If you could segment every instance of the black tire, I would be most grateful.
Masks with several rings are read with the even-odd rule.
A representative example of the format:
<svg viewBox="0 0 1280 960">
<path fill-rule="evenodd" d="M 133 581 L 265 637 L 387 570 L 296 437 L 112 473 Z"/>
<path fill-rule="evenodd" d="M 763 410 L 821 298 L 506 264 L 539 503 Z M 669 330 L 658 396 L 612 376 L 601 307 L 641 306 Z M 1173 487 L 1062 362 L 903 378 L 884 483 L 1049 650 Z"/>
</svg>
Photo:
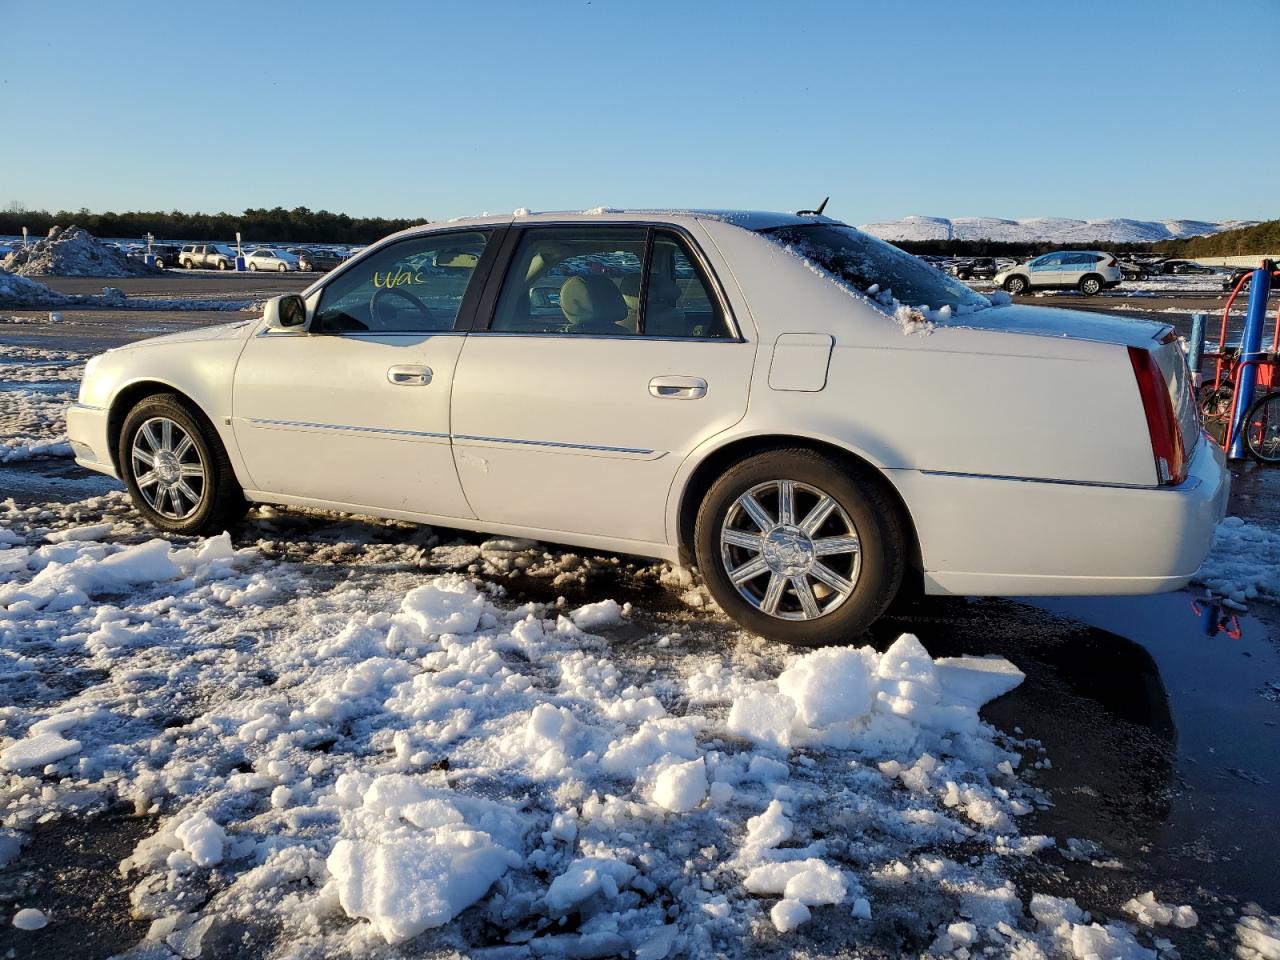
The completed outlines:
<svg viewBox="0 0 1280 960">
<path fill-rule="evenodd" d="M 156 258 L 154 264 L 157 269 L 164 270 L 165 268 L 165 261 L 161 258 Z"/>
<path fill-rule="evenodd" d="M 1027 292 L 1029 286 L 1025 278 L 1016 275 L 1006 279 L 1004 286 L 1005 291 L 1013 295 L 1019 295 Z"/>
<path fill-rule="evenodd" d="M 247 505 L 220 438 L 203 417 L 196 413 L 178 396 L 171 394 L 155 394 L 142 399 L 126 415 L 117 444 L 117 462 L 136 509 L 152 526 L 167 532 L 190 534 L 220 532 L 244 515 Z M 136 438 L 144 426 L 157 420 L 168 420 L 180 427 L 191 440 L 204 472 L 199 491 L 199 500 L 188 515 L 177 518 L 164 515 L 150 504 L 139 486 L 133 450 Z"/>
<path fill-rule="evenodd" d="M 219 259 L 217 262 L 217 269 L 220 271 L 225 271 L 229 269 L 229 263 L 224 259 Z"/>
<path fill-rule="evenodd" d="M 694 546 L 698 565 L 707 587 L 726 614 L 743 627 L 769 639 L 800 646 L 842 644 L 854 641 L 881 615 L 899 591 L 906 570 L 907 525 L 881 477 L 872 470 L 806 448 L 774 449 L 748 458 L 729 468 L 711 487 L 700 506 L 695 525 Z M 721 543 L 729 521 L 742 516 L 740 497 L 786 480 L 796 484 L 792 530 L 802 526 L 807 513 L 799 508 L 805 502 L 810 510 L 821 494 L 831 498 L 842 513 L 833 510 L 828 524 L 851 525 L 858 544 L 849 573 L 852 589 L 842 597 L 823 583 L 810 584 L 809 596 L 829 605 L 810 619 L 785 619 L 785 615 L 803 616 L 795 582 L 770 566 L 753 579 L 742 582 L 741 590 L 767 595 L 776 577 L 787 582 L 776 602 L 777 615 L 768 613 L 748 597 L 732 582 L 726 561 L 733 563 L 736 546 Z M 820 523 L 808 545 L 829 537 L 819 535 L 829 528 Z M 771 562 L 766 550 L 759 551 L 757 564 Z M 780 501 L 774 501 L 773 516 L 781 518 Z M 747 564 L 738 564 L 733 569 L 740 572 Z M 811 550 L 808 561 L 815 567 Z M 820 588 L 829 592 L 817 597 Z M 756 524 L 763 535 L 765 525 Z M 800 577 L 807 583 L 808 571 Z"/>
<path fill-rule="evenodd" d="M 257 272 L 258 268 L 256 262 L 252 262 L 248 264 L 248 269 L 252 272 Z"/>
<path fill-rule="evenodd" d="M 1085 296 L 1095 296 L 1101 291 L 1103 282 L 1101 278 L 1095 275 L 1087 275 L 1079 281 L 1078 288 L 1081 294 Z"/>
<path fill-rule="evenodd" d="M 183 260 L 181 263 L 181 267 L 188 270 L 193 269 L 193 265 L 192 261 L 188 260 Z"/>
<path fill-rule="evenodd" d="M 278 272 L 287 272 L 287 265 L 283 263 L 277 267 Z"/>
<path fill-rule="evenodd" d="M 1245 444 L 1250 455 L 1259 462 L 1271 465 L 1280 464 L 1280 392 L 1271 392 L 1256 400 L 1247 412 L 1243 427 Z"/>
</svg>

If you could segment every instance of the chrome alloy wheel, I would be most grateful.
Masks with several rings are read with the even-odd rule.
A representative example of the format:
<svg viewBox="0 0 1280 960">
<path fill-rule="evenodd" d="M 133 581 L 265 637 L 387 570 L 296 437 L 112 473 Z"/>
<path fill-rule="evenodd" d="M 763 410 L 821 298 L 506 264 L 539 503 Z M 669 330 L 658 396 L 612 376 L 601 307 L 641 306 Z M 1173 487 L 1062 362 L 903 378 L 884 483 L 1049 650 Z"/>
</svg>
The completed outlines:
<svg viewBox="0 0 1280 960">
<path fill-rule="evenodd" d="M 135 433 L 131 450 L 132 468 L 136 484 L 149 507 L 167 519 L 182 520 L 194 513 L 206 494 L 208 483 L 206 468 L 197 446 L 184 428 L 174 421 L 163 417 L 155 417 L 145 421 Z"/>
<path fill-rule="evenodd" d="M 785 620 L 812 620 L 830 613 L 851 597 L 861 571 L 861 549 L 857 530 L 847 512 L 829 495 L 815 487 L 792 480 L 773 480 L 758 484 L 737 498 L 726 513 L 720 532 L 721 557 L 726 575 L 742 597 L 765 614 Z"/>
</svg>

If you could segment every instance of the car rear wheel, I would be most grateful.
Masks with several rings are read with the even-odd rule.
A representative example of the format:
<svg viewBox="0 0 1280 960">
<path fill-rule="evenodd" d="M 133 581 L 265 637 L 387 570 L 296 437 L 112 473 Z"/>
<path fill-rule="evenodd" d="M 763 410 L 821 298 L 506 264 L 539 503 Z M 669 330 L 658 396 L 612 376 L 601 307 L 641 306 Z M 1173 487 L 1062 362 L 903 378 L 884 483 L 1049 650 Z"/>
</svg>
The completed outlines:
<svg viewBox="0 0 1280 960">
<path fill-rule="evenodd" d="M 851 642 L 882 614 L 900 588 L 905 571 L 905 526 L 898 509 L 875 473 L 807 449 L 779 449 L 756 455 L 733 466 L 713 484 L 700 507 L 695 526 L 695 552 L 700 571 L 713 597 L 734 621 L 763 637 L 795 645 L 814 646 Z"/>
<path fill-rule="evenodd" d="M 1004 284 L 1005 290 L 1012 295 L 1019 295 L 1027 291 L 1027 280 L 1020 276 L 1014 276 L 1007 279 Z"/>
<path fill-rule="evenodd" d="M 161 258 L 156 258 L 154 262 L 155 267 L 162 270 L 165 269 L 165 261 Z"/>
<path fill-rule="evenodd" d="M 278 272 L 287 272 L 287 264 L 282 263 L 277 268 Z"/>
<path fill-rule="evenodd" d="M 220 531 L 244 514 L 246 504 L 224 448 L 216 433 L 174 394 L 157 394 L 140 401 L 127 415 L 119 437 L 117 452 L 121 473 L 136 508 L 151 525 L 165 531 L 188 534 Z"/>
<path fill-rule="evenodd" d="M 219 259 L 217 262 L 217 269 L 221 271 L 225 271 L 229 269 L 229 265 L 227 261 L 223 259 Z"/>
<path fill-rule="evenodd" d="M 1079 289 L 1082 294 L 1086 296 L 1093 296 L 1099 293 L 1102 287 L 1102 282 L 1099 277 L 1090 275 L 1081 279 L 1079 283 Z"/>
</svg>

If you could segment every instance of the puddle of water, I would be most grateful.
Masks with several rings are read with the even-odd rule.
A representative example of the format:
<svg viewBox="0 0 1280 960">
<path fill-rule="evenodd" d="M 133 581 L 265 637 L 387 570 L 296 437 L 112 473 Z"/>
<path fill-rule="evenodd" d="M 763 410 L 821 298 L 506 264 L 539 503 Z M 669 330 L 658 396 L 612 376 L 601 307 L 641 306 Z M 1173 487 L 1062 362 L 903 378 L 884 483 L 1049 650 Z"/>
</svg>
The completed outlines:
<svg viewBox="0 0 1280 960">
<path fill-rule="evenodd" d="M 1238 616 L 1240 638 L 1207 635 L 1204 619 L 1194 613 L 1188 592 L 1145 597 L 1041 598 L 1029 602 L 1039 609 L 1070 618 L 1115 635 L 1115 656 L 1122 654 L 1123 638 L 1137 644 L 1149 656 L 1153 671 L 1148 681 L 1158 686 L 1145 698 L 1130 682 L 1126 699 L 1108 703 L 1107 679 L 1119 664 L 1102 659 L 1075 663 L 1074 671 L 1097 688 L 1089 693 L 1118 713 L 1159 733 L 1167 721 L 1173 754 L 1167 809 L 1150 838 L 1149 862 L 1161 873 L 1194 877 L 1275 910 L 1280 906 L 1280 874 L 1274 867 L 1275 852 L 1280 849 L 1280 824 L 1274 815 L 1280 796 L 1280 705 L 1264 696 L 1280 679 L 1280 659 L 1274 630 L 1254 616 Z"/>
</svg>

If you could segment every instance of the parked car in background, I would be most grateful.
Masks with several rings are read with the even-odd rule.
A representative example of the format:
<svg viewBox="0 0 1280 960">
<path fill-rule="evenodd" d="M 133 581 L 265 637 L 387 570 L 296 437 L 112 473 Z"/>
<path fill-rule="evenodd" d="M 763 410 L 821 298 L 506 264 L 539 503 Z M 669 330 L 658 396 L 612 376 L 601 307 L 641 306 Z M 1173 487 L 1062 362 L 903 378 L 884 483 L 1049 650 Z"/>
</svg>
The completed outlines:
<svg viewBox="0 0 1280 960">
<path fill-rule="evenodd" d="M 1161 272 L 1168 275 L 1212 275 L 1220 271 L 1190 260 L 1167 260 L 1161 266 Z"/>
<path fill-rule="evenodd" d="M 225 245 L 207 244 L 190 244 L 182 246 L 179 253 L 179 265 L 186 269 L 196 269 L 205 268 L 223 270 L 230 270 L 235 268 L 235 253 Z"/>
<path fill-rule="evenodd" d="M 155 258 L 155 266 L 160 269 L 167 269 L 179 265 L 181 256 L 181 249 L 178 245 L 164 244 L 154 244 L 151 249 L 152 254 Z"/>
<path fill-rule="evenodd" d="M 299 256 L 299 267 L 302 271 L 325 272 L 341 264 L 344 260 L 343 256 L 331 250 L 311 250 Z"/>
<path fill-rule="evenodd" d="M 1058 251 L 1040 256 L 1002 271 L 994 277 L 995 283 L 1014 295 L 1037 289 L 1077 289 L 1086 296 L 1096 295 L 1103 289 L 1117 286 L 1123 279 L 1119 263 L 1113 255 L 1097 251 Z"/>
<path fill-rule="evenodd" d="M 726 614 L 761 636 L 806 645 L 848 643 L 881 614 L 906 581 L 929 593 L 967 595 L 1137 594 L 1177 589 L 1198 570 L 1226 508 L 1230 484 L 1221 449 L 1203 438 L 1187 364 L 1170 325 L 991 301 L 905 252 L 837 221 L 814 215 L 635 211 L 486 217 L 419 227 L 388 237 L 305 291 L 268 300 L 263 317 L 132 343 L 89 360 L 66 426 L 79 465 L 122 478 L 140 515 L 166 533 L 221 531 L 253 501 L 310 506 L 695 563 Z M 1092 262 L 1090 276 L 1116 269 Z"/>
<path fill-rule="evenodd" d="M 1136 261 L 1130 260 L 1119 259 L 1118 262 L 1123 279 L 1131 281 L 1142 281 L 1148 279 L 1150 275 L 1147 265 Z"/>
<path fill-rule="evenodd" d="M 976 258 L 968 260 L 957 261 L 949 270 L 957 279 L 966 280 L 977 278 L 993 278 L 999 270 L 994 258 Z"/>
<path fill-rule="evenodd" d="M 280 272 L 295 271 L 299 270 L 299 258 L 286 251 L 276 250 L 268 248 L 260 248 L 248 254 L 245 258 L 246 268 L 252 271 L 259 271 L 266 270 Z"/>
</svg>

